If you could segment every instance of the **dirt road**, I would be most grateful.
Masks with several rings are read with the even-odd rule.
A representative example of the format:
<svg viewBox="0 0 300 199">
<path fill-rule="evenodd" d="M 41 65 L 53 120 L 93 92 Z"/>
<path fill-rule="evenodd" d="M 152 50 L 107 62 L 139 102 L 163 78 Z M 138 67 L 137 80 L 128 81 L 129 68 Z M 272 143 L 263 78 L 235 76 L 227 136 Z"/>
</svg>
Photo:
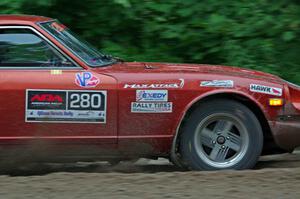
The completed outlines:
<svg viewBox="0 0 300 199">
<path fill-rule="evenodd" d="M 123 163 L 113 168 L 103 163 L 97 163 L 89 164 L 85 163 L 69 164 L 33 165 L 14 169 L 14 173 L 4 173 L 0 177 L 0 198 L 81 198 L 170 198 L 273 198 L 283 199 L 290 198 L 300 198 L 300 152 L 296 153 L 265 157 L 261 159 L 255 170 L 247 171 L 198 172 L 182 172 L 177 170 L 165 160 L 151 161 L 141 160 L 134 164 L 127 163 Z"/>
</svg>

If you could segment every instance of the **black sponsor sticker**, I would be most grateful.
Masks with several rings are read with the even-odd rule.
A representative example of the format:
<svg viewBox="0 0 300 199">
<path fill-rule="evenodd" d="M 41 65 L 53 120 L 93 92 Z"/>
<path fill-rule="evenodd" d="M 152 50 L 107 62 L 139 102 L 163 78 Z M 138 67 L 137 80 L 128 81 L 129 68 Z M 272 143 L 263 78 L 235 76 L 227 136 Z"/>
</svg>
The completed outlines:
<svg viewBox="0 0 300 199">
<path fill-rule="evenodd" d="M 27 105 L 28 109 L 51 110 L 65 110 L 66 108 L 66 92 L 64 91 L 28 91 L 27 96 Z"/>
</svg>

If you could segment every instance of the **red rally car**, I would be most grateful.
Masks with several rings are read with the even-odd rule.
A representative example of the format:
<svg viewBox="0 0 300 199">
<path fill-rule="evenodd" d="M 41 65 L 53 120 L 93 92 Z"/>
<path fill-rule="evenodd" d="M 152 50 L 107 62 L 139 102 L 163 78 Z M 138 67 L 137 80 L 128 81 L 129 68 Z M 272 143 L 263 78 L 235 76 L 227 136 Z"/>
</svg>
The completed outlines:
<svg viewBox="0 0 300 199">
<path fill-rule="evenodd" d="M 127 62 L 101 53 L 80 39 L 67 28 L 56 20 L 44 17 L 32 16 L 0 15 L 0 125 L 1 159 L 13 154 L 3 150 L 18 151 L 17 155 L 29 152 L 31 157 L 38 157 L 47 160 L 106 160 L 112 162 L 142 157 L 150 158 L 167 157 L 176 165 L 195 170 L 244 169 L 252 168 L 256 163 L 260 155 L 290 152 L 300 145 L 300 88 L 273 75 L 251 70 L 224 66 L 186 64 Z"/>
</svg>

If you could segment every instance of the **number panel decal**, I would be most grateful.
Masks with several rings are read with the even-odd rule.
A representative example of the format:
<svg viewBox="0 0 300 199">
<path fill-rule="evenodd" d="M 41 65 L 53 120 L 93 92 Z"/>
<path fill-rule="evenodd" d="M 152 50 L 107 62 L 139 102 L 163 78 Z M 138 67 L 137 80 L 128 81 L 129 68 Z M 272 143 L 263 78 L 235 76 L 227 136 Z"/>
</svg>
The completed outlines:
<svg viewBox="0 0 300 199">
<path fill-rule="evenodd" d="M 71 91 L 73 92 L 68 92 L 69 105 L 68 108 L 70 110 L 92 110 L 97 111 L 95 110 L 100 110 L 104 111 L 105 105 L 105 95 L 102 93 L 96 92 L 88 92 L 90 91 L 84 92 L 77 92 Z"/>
<path fill-rule="evenodd" d="M 41 90 L 28 89 L 26 92 L 26 103 L 25 118 L 26 122 L 52 122 L 75 123 L 106 123 L 106 111 L 107 95 L 107 91 L 81 90 Z"/>
</svg>

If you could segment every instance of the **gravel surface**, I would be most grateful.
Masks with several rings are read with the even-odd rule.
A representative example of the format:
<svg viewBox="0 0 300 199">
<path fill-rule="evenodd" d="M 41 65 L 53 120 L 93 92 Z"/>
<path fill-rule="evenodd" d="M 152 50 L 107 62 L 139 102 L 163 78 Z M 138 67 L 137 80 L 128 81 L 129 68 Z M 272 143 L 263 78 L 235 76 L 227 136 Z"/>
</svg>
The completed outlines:
<svg viewBox="0 0 300 199">
<path fill-rule="evenodd" d="M 106 198 L 204 198 L 276 198 L 280 199 L 293 198 L 300 198 L 300 152 L 292 154 L 287 154 L 262 157 L 255 170 L 237 171 L 201 172 L 180 171 L 169 164 L 167 160 L 161 159 L 157 161 L 151 161 L 143 159 L 135 163 L 123 162 L 113 168 L 104 162 L 91 163 L 61 164 L 39 164 L 25 165 L 19 168 L 15 168 L 10 172 L 6 172 L 2 171 L 0 178 L 0 198 L 65 198 Z"/>
</svg>

